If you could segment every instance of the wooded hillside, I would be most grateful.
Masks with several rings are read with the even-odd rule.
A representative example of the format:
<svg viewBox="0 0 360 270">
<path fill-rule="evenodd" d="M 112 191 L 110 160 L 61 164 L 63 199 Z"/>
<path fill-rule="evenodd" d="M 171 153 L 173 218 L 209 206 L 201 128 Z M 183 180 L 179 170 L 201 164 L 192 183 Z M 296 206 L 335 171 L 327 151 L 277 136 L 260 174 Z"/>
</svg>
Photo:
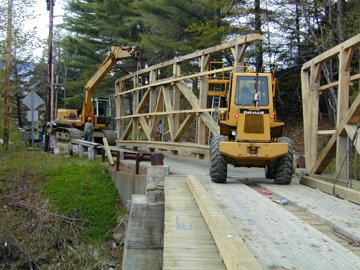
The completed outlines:
<svg viewBox="0 0 360 270">
<path fill-rule="evenodd" d="M 360 2 L 356 0 L 329 0 L 325 1 L 309 0 L 242 0 L 226 1 L 200 0 L 196 1 L 186 0 L 98 0 L 67 0 L 63 24 L 55 26 L 53 48 L 54 76 L 63 87 L 58 87 L 58 107 L 64 106 L 79 109 L 83 100 L 83 87 L 102 61 L 113 44 L 139 45 L 143 49 L 142 66 L 155 64 L 196 50 L 212 46 L 250 33 L 261 33 L 264 38 L 263 43 L 255 47 L 251 52 L 251 56 L 246 64 L 258 70 L 274 70 L 278 79 L 277 111 L 282 120 L 301 119 L 300 69 L 304 62 L 319 54 L 359 32 L 360 22 Z M 19 103 L 24 91 L 35 89 L 42 97 L 46 89 L 47 79 L 47 47 L 41 59 L 35 58 L 32 54 L 32 44 L 36 43 L 35 35 L 24 31 L 21 27 L 31 13 L 34 0 L 21 1 L 13 0 L 13 19 L 12 66 L 11 73 L 13 78 L 11 99 L 12 109 L 11 118 L 22 124 L 22 116 Z M 119 62 L 98 88 L 96 96 L 112 96 L 114 92 L 114 80 L 136 69 L 136 63 L 130 60 Z M 9 1 L 2 0 L 0 5 L 1 17 L 1 62 L 5 63 L 6 34 L 5 21 Z M 323 116 L 331 121 L 337 112 L 333 105 L 336 95 L 328 94 L 321 97 Z M 19 63 L 35 63 L 30 71 L 22 72 L 17 68 Z M 218 58 L 225 61 L 231 61 L 227 55 L 222 55 Z M 326 76 L 331 78 L 337 75 L 329 72 Z M 55 2 L 54 11 L 60 7 Z M 28 10 L 26 15 L 19 10 Z M 27 2 L 26 7 L 19 4 Z M 330 65 L 337 66 L 335 61 Z M 358 91 L 357 87 L 352 91 Z"/>
</svg>

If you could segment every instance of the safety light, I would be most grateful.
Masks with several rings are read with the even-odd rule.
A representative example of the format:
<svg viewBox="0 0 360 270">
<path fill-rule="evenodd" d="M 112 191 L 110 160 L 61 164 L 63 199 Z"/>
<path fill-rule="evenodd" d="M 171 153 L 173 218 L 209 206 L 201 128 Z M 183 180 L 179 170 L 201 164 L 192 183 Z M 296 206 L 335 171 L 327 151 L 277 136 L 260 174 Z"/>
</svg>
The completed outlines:
<svg viewBox="0 0 360 270">
<path fill-rule="evenodd" d="M 239 118 L 239 114 L 235 113 L 234 116 L 235 118 Z"/>
<path fill-rule="evenodd" d="M 231 130 L 231 134 L 232 136 L 236 136 L 236 130 Z"/>
<path fill-rule="evenodd" d="M 276 117 L 276 115 L 274 114 L 270 114 L 270 118 L 273 119 L 277 118 Z"/>
</svg>

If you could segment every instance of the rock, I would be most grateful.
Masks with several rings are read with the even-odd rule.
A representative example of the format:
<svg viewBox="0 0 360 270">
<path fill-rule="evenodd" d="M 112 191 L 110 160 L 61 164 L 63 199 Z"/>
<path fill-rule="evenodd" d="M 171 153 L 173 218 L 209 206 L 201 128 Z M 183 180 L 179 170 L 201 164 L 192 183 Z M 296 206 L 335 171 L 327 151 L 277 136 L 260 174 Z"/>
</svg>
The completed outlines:
<svg viewBox="0 0 360 270">
<path fill-rule="evenodd" d="M 123 241 L 124 237 L 124 233 L 116 233 L 114 234 L 113 235 L 113 239 L 115 240 L 116 244 L 119 244 Z"/>
<path fill-rule="evenodd" d="M 106 262 L 102 264 L 101 270 L 115 270 L 116 266 L 115 263 L 111 262 Z"/>
</svg>

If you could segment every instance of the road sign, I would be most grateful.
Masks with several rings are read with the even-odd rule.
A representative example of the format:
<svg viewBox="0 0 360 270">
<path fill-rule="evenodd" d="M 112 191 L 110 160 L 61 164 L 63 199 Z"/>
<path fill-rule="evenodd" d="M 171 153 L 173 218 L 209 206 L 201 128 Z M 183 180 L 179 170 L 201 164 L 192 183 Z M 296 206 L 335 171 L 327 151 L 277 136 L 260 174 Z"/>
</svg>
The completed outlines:
<svg viewBox="0 0 360 270">
<path fill-rule="evenodd" d="M 33 122 L 31 121 L 37 122 L 38 120 L 38 111 L 27 111 L 27 121 L 29 122 Z"/>
<path fill-rule="evenodd" d="M 44 102 L 42 98 L 32 90 L 32 91 L 27 94 L 22 100 L 23 104 L 27 106 L 30 110 L 34 110 L 39 106 L 43 104 L 44 104 Z"/>
<path fill-rule="evenodd" d="M 27 119 L 31 122 L 31 140 L 32 146 L 34 143 L 34 122 L 38 120 L 38 112 L 34 110 L 45 102 L 38 96 L 33 90 L 25 96 L 22 100 L 23 104 L 27 106 L 30 110 L 27 115 Z"/>
</svg>

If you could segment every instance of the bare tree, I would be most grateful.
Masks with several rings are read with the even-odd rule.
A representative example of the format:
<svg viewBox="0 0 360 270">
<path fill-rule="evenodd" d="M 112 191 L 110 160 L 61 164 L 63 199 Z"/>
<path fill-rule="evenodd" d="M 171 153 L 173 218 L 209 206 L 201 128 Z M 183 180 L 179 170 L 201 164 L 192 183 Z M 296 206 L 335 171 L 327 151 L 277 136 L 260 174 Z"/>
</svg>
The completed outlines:
<svg viewBox="0 0 360 270">
<path fill-rule="evenodd" d="M 262 33 L 261 29 L 262 25 L 261 14 L 260 0 L 255 0 L 255 33 L 261 34 Z M 256 46 L 256 71 L 260 73 L 263 65 L 263 50 L 262 45 L 261 43 L 257 43 Z"/>
<path fill-rule="evenodd" d="M 6 60 L 5 75 L 4 110 L 4 123 L 3 140 L 3 144 L 5 149 L 8 149 L 9 141 L 10 119 L 10 83 L 11 61 L 11 55 L 12 33 L 12 0 L 8 0 L 7 24 L 7 28 L 6 49 Z"/>
</svg>

